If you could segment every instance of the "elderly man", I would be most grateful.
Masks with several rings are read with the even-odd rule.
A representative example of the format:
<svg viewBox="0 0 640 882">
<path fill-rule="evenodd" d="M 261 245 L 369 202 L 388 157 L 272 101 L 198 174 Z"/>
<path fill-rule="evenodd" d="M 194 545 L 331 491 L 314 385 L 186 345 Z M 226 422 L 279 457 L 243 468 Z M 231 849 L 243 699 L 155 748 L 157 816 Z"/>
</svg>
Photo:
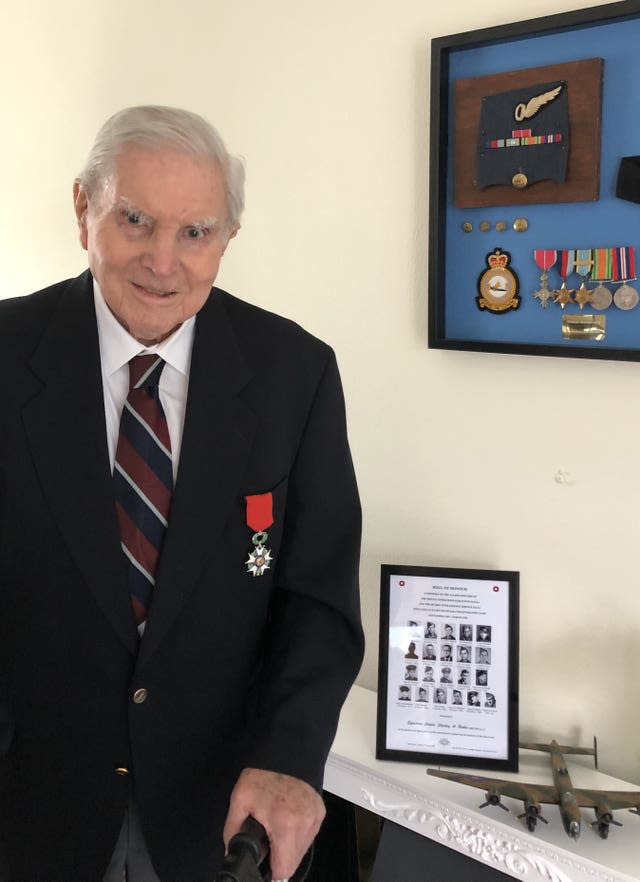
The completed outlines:
<svg viewBox="0 0 640 882">
<path fill-rule="evenodd" d="M 293 324 L 212 288 L 224 250 L 238 231 L 243 203 L 243 170 L 208 123 L 194 114 L 169 108 L 145 107 L 124 110 L 106 122 L 73 189 L 80 241 L 88 253 L 89 271 L 28 297 L 0 302 L 0 829 L 7 881 L 23 882 L 206 882 L 219 862 L 226 842 L 251 814 L 264 825 L 270 838 L 273 879 L 292 876 L 322 822 L 324 808 L 318 792 L 341 705 L 361 662 L 362 642 L 357 593 L 360 510 L 346 436 L 343 401 L 335 359 L 331 349 Z"/>
</svg>

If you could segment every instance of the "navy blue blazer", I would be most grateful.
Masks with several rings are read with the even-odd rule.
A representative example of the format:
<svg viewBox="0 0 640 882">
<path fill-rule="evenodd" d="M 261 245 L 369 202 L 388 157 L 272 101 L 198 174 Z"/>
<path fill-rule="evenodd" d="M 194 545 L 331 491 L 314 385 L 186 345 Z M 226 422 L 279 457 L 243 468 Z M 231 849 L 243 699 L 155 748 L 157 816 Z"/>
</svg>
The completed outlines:
<svg viewBox="0 0 640 882">
<path fill-rule="evenodd" d="M 343 397 L 332 349 L 290 322 L 214 289 L 197 318 L 181 454 L 168 529 L 145 635 L 139 643 L 125 584 L 107 450 L 98 342 L 90 273 L 29 296 L 0 302 L 0 830 L 14 882 L 99 882 L 108 864 L 130 794 L 134 793 L 152 859 L 162 882 L 205 882 L 222 855 L 221 833 L 231 789 L 242 767 L 266 768 L 299 777 L 319 788 L 342 702 L 361 662 L 363 646 L 357 588 L 360 510 L 346 434 Z M 268 532 L 273 564 L 262 576 L 253 576 L 246 567 L 253 531 L 246 523 L 246 495 L 272 492 L 275 522 Z M 139 687 L 148 690 L 147 700 L 137 705 L 132 696 Z"/>
</svg>

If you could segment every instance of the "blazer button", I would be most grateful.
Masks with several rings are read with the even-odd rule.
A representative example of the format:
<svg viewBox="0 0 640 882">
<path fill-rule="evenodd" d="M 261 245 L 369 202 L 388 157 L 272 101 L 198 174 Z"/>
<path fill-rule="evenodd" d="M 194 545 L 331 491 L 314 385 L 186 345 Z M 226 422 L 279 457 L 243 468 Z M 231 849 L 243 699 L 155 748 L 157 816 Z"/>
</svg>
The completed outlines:
<svg viewBox="0 0 640 882">
<path fill-rule="evenodd" d="M 117 774 L 124 777 L 129 775 L 130 773 L 128 769 L 124 767 L 119 767 L 115 769 L 116 774 Z"/>
<path fill-rule="evenodd" d="M 145 702 L 148 696 L 148 690 L 145 688 L 139 688 L 134 692 L 133 697 L 133 701 L 137 704 L 141 704 Z"/>
</svg>

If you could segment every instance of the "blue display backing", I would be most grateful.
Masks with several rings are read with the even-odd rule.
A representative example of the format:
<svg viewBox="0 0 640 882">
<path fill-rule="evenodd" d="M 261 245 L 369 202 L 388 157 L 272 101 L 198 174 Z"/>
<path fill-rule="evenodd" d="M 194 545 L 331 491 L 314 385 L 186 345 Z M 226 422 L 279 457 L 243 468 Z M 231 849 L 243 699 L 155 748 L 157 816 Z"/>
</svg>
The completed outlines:
<svg viewBox="0 0 640 882">
<path fill-rule="evenodd" d="M 634 19 L 609 22 L 545 35 L 465 49 L 451 49 L 449 56 L 450 99 L 453 103 L 454 80 L 597 57 L 605 59 L 602 104 L 602 139 L 599 201 L 462 209 L 453 206 L 453 105 L 449 107 L 449 141 L 447 195 L 445 284 L 446 339 L 571 346 L 633 349 L 640 348 L 640 306 L 626 312 L 613 306 L 602 312 L 588 305 L 581 312 L 607 316 L 605 341 L 565 340 L 562 336 L 562 313 L 581 313 L 578 304 L 568 304 L 564 311 L 550 300 L 545 310 L 531 293 L 540 288 L 540 273 L 533 260 L 533 249 L 587 248 L 634 245 L 638 262 L 638 231 L 640 224 L 640 205 L 615 198 L 615 185 L 620 157 L 640 154 L 640 21 Z M 477 279 L 487 267 L 486 255 L 498 247 L 511 254 L 511 266 L 520 280 L 521 307 L 501 315 L 477 309 Z M 525 217 L 529 225 L 527 233 L 516 233 L 511 226 L 516 217 Z M 550 273 L 549 288 L 558 288 L 561 281 L 556 267 Z M 507 221 L 507 231 L 495 232 L 496 221 Z M 569 279 L 568 287 L 577 288 L 580 281 L 575 273 Z M 463 233 L 462 224 L 466 221 L 473 223 L 473 233 Z M 490 232 L 479 232 L 482 219 L 491 223 Z"/>
</svg>

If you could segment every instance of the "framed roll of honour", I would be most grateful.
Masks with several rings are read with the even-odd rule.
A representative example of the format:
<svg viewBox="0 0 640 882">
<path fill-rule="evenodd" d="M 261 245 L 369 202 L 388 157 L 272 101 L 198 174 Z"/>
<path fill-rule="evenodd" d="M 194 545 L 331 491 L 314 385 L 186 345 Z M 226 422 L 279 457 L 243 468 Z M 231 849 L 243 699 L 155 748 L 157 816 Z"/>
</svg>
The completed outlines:
<svg viewBox="0 0 640 882">
<path fill-rule="evenodd" d="M 383 564 L 381 570 L 379 668 L 376 758 L 492 769 L 518 770 L 518 675 L 519 573 L 511 571 L 395 565 Z"/>
</svg>

